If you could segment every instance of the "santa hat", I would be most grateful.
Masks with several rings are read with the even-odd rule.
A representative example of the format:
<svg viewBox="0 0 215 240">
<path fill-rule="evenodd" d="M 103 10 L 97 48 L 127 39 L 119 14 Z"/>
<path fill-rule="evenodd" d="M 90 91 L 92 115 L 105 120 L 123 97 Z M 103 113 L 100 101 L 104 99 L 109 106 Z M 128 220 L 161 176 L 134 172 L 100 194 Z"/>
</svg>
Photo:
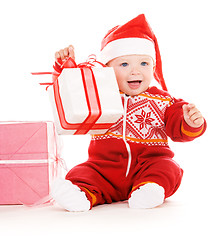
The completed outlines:
<svg viewBox="0 0 215 240">
<path fill-rule="evenodd" d="M 126 55 L 130 55 L 134 54 L 139 55 L 147 55 L 151 57 L 156 65 L 155 67 L 154 76 L 155 78 L 160 84 L 164 90 L 168 90 L 167 89 L 163 76 L 162 69 L 162 65 L 160 53 L 158 45 L 157 40 L 153 32 L 146 19 L 144 14 L 141 14 L 127 23 L 123 25 L 115 27 L 109 31 L 102 41 L 101 48 L 101 62 L 105 64 L 114 58 Z"/>
</svg>

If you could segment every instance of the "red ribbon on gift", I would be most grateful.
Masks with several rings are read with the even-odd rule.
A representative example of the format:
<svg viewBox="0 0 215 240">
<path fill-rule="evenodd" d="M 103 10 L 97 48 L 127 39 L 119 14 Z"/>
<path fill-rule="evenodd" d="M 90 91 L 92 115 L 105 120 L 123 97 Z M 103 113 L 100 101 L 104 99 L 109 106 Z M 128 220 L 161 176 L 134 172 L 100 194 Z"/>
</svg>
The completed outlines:
<svg viewBox="0 0 215 240">
<path fill-rule="evenodd" d="M 62 128 L 66 130 L 76 130 L 75 134 L 85 134 L 92 130 L 96 130 L 109 129 L 114 123 L 96 123 L 100 117 L 102 113 L 101 105 L 95 78 L 93 73 L 92 66 L 93 68 L 97 62 L 99 64 L 106 68 L 106 66 L 99 62 L 91 55 L 87 62 L 82 63 L 78 65 L 75 62 L 72 58 L 68 58 L 65 62 L 59 61 L 57 62 L 61 64 L 60 68 L 60 72 L 54 65 L 55 72 L 52 73 L 53 79 L 53 83 L 43 83 L 40 85 L 48 85 L 48 87 L 52 85 L 53 87 L 54 94 L 56 106 L 60 122 Z M 86 99 L 89 113 L 85 120 L 81 123 L 70 123 L 66 120 L 62 102 L 59 89 L 59 85 L 58 78 L 61 72 L 65 68 L 80 68 Z M 43 73 L 33 73 L 36 74 L 50 74 L 48 71 Z"/>
</svg>

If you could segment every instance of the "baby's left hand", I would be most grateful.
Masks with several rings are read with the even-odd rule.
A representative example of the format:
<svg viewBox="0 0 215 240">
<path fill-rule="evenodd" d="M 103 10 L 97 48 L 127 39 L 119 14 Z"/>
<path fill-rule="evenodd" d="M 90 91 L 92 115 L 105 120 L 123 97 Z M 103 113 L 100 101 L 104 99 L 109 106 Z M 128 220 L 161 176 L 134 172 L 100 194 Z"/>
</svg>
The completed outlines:
<svg viewBox="0 0 215 240">
<path fill-rule="evenodd" d="M 204 123 L 204 119 L 202 113 L 198 110 L 194 104 L 185 104 L 181 107 L 183 108 L 184 119 L 186 123 L 190 126 L 194 128 L 198 128 L 199 127 Z"/>
</svg>

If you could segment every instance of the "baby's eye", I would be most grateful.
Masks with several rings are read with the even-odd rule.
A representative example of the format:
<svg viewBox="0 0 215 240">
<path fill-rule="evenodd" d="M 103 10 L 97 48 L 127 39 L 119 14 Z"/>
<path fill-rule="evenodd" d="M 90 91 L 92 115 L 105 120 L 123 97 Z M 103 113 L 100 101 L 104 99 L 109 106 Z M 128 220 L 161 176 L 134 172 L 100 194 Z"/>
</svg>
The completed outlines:
<svg viewBox="0 0 215 240">
<path fill-rule="evenodd" d="M 125 67 L 128 66 L 128 63 L 124 62 L 125 63 L 122 63 L 119 65 Z"/>
<path fill-rule="evenodd" d="M 149 64 L 146 62 L 141 62 L 141 66 L 147 66 Z"/>
</svg>

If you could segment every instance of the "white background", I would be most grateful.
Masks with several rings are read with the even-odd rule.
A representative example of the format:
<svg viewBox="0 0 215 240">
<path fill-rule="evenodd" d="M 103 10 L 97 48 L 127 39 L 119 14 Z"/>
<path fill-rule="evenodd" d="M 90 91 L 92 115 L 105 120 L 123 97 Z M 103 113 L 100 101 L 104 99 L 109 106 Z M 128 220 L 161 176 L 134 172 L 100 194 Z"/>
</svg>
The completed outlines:
<svg viewBox="0 0 215 240">
<path fill-rule="evenodd" d="M 182 98 L 197 105 L 204 115 L 208 123 L 208 128 L 205 135 L 191 143 L 169 143 L 176 154 L 175 159 L 185 171 L 182 185 L 178 192 L 161 207 L 151 210 L 139 211 L 128 209 L 126 203 L 114 204 L 110 206 L 100 206 L 85 214 L 76 214 L 63 211 L 59 206 L 30 209 L 18 206 L 0 206 L 0 232 L 9 237 L 37 237 L 47 233 L 51 236 L 62 236 L 67 237 L 77 231 L 82 236 L 93 236 L 98 230 L 101 239 L 108 236 L 107 229 L 112 232 L 120 231 L 122 239 L 137 233 L 141 238 L 156 239 L 153 237 L 180 238 L 189 235 L 193 237 L 197 236 L 212 239 L 215 235 L 212 228 L 215 211 L 215 177 L 214 136 L 215 130 L 213 122 L 214 112 L 214 68 L 215 40 L 214 27 L 215 19 L 214 12 L 215 8 L 213 0 L 182 0 L 178 1 L 164 0 L 134 0 L 130 1 L 120 0 L 111 0 L 107 1 L 95 0 L 88 1 L 58 0 L 47 1 L 43 0 L 32 1 L 28 0 L 1 0 L 0 5 L 0 96 L 0 121 L 40 121 L 53 120 L 47 92 L 38 83 L 42 81 L 52 81 L 50 76 L 32 77 L 30 72 L 52 71 L 54 52 L 71 44 L 75 46 L 77 62 L 85 61 L 88 55 L 93 53 L 98 54 L 101 40 L 109 29 L 116 25 L 124 23 L 141 13 L 145 14 L 158 39 L 163 63 L 164 76 L 169 91 L 173 96 Z M 62 138 L 64 143 L 63 154 L 69 168 L 81 162 L 86 160 L 89 136 L 66 136 Z M 210 238 L 205 237 L 208 233 Z"/>
</svg>

